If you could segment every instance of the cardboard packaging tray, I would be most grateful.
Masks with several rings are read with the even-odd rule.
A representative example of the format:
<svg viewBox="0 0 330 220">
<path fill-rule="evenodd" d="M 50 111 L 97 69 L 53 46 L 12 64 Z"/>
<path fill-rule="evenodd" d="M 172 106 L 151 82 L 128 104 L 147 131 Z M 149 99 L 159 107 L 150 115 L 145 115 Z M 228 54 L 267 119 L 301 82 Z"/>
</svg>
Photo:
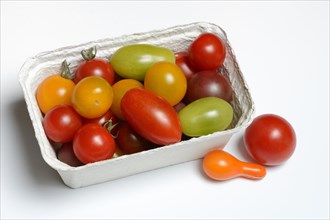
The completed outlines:
<svg viewBox="0 0 330 220">
<path fill-rule="evenodd" d="M 19 75 L 19 80 L 23 90 L 26 103 L 40 149 L 43 158 L 47 164 L 57 171 L 66 185 L 72 188 L 77 188 L 112 180 L 147 171 L 201 158 L 210 150 L 216 148 L 224 148 L 232 135 L 249 125 L 253 118 L 254 112 L 254 104 L 247 85 L 241 72 L 225 32 L 219 26 L 209 23 L 202 22 L 176 26 L 161 30 L 157 30 L 144 33 L 140 33 L 113 38 L 94 41 L 79 45 L 66 47 L 51 51 L 41 53 L 28 59 L 21 68 Z M 43 116 L 38 107 L 35 95 L 36 90 L 39 84 L 47 77 L 55 73 L 59 73 L 62 61 L 66 59 L 71 64 L 72 72 L 82 60 L 80 52 L 81 50 L 96 46 L 98 50 L 97 57 L 107 59 L 118 49 L 124 45 L 142 43 L 146 43 L 169 48 L 175 52 L 182 51 L 186 51 L 193 40 L 203 32 L 210 32 L 220 37 L 226 44 L 227 53 L 224 64 L 218 71 L 222 73 L 230 82 L 233 89 L 233 98 L 232 105 L 234 109 L 234 118 L 232 123 L 230 129 L 208 135 L 190 139 L 179 143 L 133 154 L 129 155 L 125 155 L 104 161 L 85 165 L 80 167 L 72 167 L 59 161 L 54 150 L 46 136 L 42 124 Z"/>
</svg>

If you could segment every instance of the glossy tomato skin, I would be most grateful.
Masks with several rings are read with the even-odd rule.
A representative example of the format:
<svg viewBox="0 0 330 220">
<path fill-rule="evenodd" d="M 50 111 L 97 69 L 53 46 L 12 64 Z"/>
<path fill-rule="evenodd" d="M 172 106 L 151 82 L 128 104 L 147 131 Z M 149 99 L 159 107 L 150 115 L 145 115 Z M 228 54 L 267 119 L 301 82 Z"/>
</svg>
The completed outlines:
<svg viewBox="0 0 330 220">
<path fill-rule="evenodd" d="M 80 161 L 85 164 L 91 163 L 108 159 L 112 158 L 115 152 L 116 147 L 115 146 L 115 142 L 112 136 L 105 128 L 100 125 L 96 123 L 89 123 L 82 126 L 76 133 L 73 140 L 73 149 L 75 154 Z"/>
<path fill-rule="evenodd" d="M 190 61 L 198 71 L 207 70 L 214 70 L 221 66 L 225 60 L 226 54 L 226 47 L 223 41 L 217 36 L 211 33 L 202 34 L 193 41 L 188 50 L 188 56 Z"/>
<path fill-rule="evenodd" d="M 174 54 L 176 55 L 175 56 L 176 60 L 175 62 L 177 66 L 181 69 L 185 76 L 188 81 L 192 75 L 197 72 L 197 71 L 190 62 L 188 57 L 188 53 L 186 52 L 178 52 Z"/>
<path fill-rule="evenodd" d="M 135 88 L 128 91 L 124 96 L 121 102 L 121 110 L 124 117 L 131 127 L 140 135 L 146 139 L 156 144 L 162 145 L 166 145 L 175 143 L 180 141 L 182 132 L 180 122 L 177 114 L 175 110 L 166 100 L 159 96 L 149 91 L 143 89 Z"/>
<path fill-rule="evenodd" d="M 259 179 L 263 178 L 266 174 L 266 169 L 262 165 L 246 162 L 241 161 L 225 151 L 216 149 L 211 151 L 206 154 L 203 160 L 203 169 L 206 175 L 215 180 L 219 180 L 221 181 L 230 179 L 238 177 L 244 177 L 250 179 Z"/>
<path fill-rule="evenodd" d="M 111 110 L 116 116 L 118 118 L 122 120 L 125 120 L 121 112 L 120 104 L 123 97 L 127 91 L 133 88 L 144 88 L 143 84 L 140 82 L 136 80 L 132 79 L 123 79 L 117 82 L 112 86 L 114 95 L 113 102 L 111 106 Z"/>
<path fill-rule="evenodd" d="M 228 102 L 232 102 L 232 92 L 233 94 L 232 88 L 228 80 L 221 74 L 215 71 L 202 71 L 193 75 L 188 82 L 188 86 L 187 90 L 186 97 L 189 103 L 201 98 L 208 97 L 217 97 L 223 99 Z"/>
<path fill-rule="evenodd" d="M 144 85 L 145 89 L 151 91 L 156 94 L 164 98 L 173 106 L 177 104 L 182 100 L 185 95 L 187 88 L 187 81 L 184 75 L 179 67 L 175 64 L 169 62 L 163 61 L 164 62 L 159 62 L 150 67 L 147 72 L 145 76 Z"/>
<path fill-rule="evenodd" d="M 63 143 L 68 142 L 72 140 L 76 131 L 82 126 L 82 119 L 78 113 L 71 106 L 67 105 L 58 105 L 53 108 L 47 112 L 43 120 L 43 126 L 46 134 L 48 138 L 55 142 L 59 143 Z"/>
<path fill-rule="evenodd" d="M 59 150 L 57 154 L 57 156 L 60 161 L 65 163 L 73 167 L 75 167 L 82 166 L 83 164 L 82 162 L 78 160 L 78 159 L 74 153 L 73 149 L 72 142 L 68 142 L 68 143 L 63 144 L 61 148 Z"/>
<path fill-rule="evenodd" d="M 38 87 L 36 94 L 38 105 L 40 109 L 44 114 L 46 113 L 52 108 L 58 105 L 64 104 L 66 105 L 70 105 L 71 103 L 71 95 L 74 89 L 75 85 L 73 81 L 65 78 L 60 75 L 54 75 L 47 77 Z"/>
<path fill-rule="evenodd" d="M 111 86 L 114 82 L 115 78 L 115 74 L 111 64 L 108 62 L 104 60 L 96 58 L 92 59 L 83 61 L 78 67 L 75 74 L 74 81 L 76 84 L 82 79 L 88 76 L 99 76 L 107 80 Z"/>
<path fill-rule="evenodd" d="M 119 126 L 117 136 L 115 140 L 117 145 L 124 154 L 131 154 L 147 150 L 153 148 L 154 144 L 153 144 L 140 136 L 131 128 L 127 122 L 121 122 Z"/>
<path fill-rule="evenodd" d="M 294 152 L 296 145 L 296 136 L 293 128 L 288 121 L 281 117 L 277 115 L 271 114 L 266 114 L 256 117 L 252 122 L 247 128 L 244 135 L 244 140 L 246 148 L 251 157 L 261 164 L 270 166 L 274 166 L 282 164 L 290 158 Z"/>
<path fill-rule="evenodd" d="M 101 116 L 107 112 L 110 108 L 113 101 L 113 91 L 111 86 L 104 78 L 97 76 L 89 76 L 81 80 L 75 87 L 72 93 L 72 97 L 71 98 L 73 106 L 78 113 L 85 118 L 96 118 Z"/>
<path fill-rule="evenodd" d="M 184 134 L 190 137 L 196 137 L 213 133 L 219 131 L 225 130 L 229 126 L 232 121 L 233 117 L 233 109 L 231 105 L 227 102 L 219 98 L 213 97 L 206 97 L 197 100 L 189 104 L 179 111 L 179 116 L 182 126 L 182 130 Z"/>
<path fill-rule="evenodd" d="M 163 47 L 160 47 L 148 44 L 133 44 L 131 45 L 123 46 L 115 52 L 111 58 L 111 62 L 114 69 L 116 73 L 124 78 L 134 79 L 139 81 L 143 81 L 146 73 L 149 68 L 154 64 L 161 61 L 166 61 L 170 62 L 175 63 L 175 57 L 173 52 L 167 48 Z"/>
</svg>

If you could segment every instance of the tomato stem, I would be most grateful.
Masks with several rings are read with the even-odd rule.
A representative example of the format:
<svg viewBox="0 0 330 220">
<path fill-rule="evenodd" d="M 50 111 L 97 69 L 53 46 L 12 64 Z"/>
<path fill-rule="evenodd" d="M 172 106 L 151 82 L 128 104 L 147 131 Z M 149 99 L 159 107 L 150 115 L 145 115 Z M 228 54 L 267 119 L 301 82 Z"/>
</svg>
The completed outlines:
<svg viewBox="0 0 330 220">
<path fill-rule="evenodd" d="M 61 76 L 64 78 L 72 80 L 74 77 L 74 73 L 71 72 L 69 66 L 71 64 L 66 62 L 68 61 L 64 60 L 62 63 L 62 67 Z"/>
<path fill-rule="evenodd" d="M 110 119 L 103 124 L 103 127 L 107 129 L 107 131 L 111 134 L 113 138 L 117 138 L 118 134 L 118 133 L 114 135 L 114 134 L 111 133 L 111 132 L 118 124 L 119 123 L 113 124 L 112 119 L 111 117 Z"/>
<path fill-rule="evenodd" d="M 95 45 L 94 47 L 92 47 L 87 50 L 83 50 L 82 49 L 81 54 L 84 59 L 84 60 L 88 61 L 94 59 L 96 55 L 97 50 Z"/>
</svg>

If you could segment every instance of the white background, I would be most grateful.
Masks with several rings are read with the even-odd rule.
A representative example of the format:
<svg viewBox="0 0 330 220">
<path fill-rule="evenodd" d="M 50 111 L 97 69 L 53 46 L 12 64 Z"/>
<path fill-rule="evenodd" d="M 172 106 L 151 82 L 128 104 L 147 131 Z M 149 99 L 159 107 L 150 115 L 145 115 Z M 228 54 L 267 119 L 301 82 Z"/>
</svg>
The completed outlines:
<svg viewBox="0 0 330 220">
<path fill-rule="evenodd" d="M 101 218 L 195 218 L 199 219 L 216 218 L 264 219 L 268 218 L 329 219 L 329 2 L 287 2 L 283 1 L 263 2 L 173 2 L 69 2 L 1 2 L 1 218 L 29 218 L 33 219 L 60 218 L 96 219 Z M 256 114 L 273 113 L 283 116 L 294 126 L 297 136 L 297 148 L 291 159 L 280 167 L 267 168 L 268 174 L 263 180 L 255 181 L 240 178 L 222 182 L 209 181 L 201 172 L 200 160 L 193 161 L 136 175 L 113 181 L 73 190 L 64 185 L 58 174 L 43 161 L 37 144 L 18 80 L 18 71 L 27 58 L 41 52 L 100 39 L 164 28 L 198 21 L 212 22 L 219 25 L 225 30 L 250 89 L 256 106 Z M 233 137 L 225 149 L 243 161 L 251 161 L 244 150 L 242 139 L 242 132 Z"/>
</svg>

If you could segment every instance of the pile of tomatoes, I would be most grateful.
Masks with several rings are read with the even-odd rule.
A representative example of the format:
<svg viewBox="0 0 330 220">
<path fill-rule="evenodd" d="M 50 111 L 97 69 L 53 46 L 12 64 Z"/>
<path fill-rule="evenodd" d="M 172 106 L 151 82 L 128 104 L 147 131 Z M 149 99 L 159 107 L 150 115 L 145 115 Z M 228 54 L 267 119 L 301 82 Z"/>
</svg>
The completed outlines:
<svg viewBox="0 0 330 220">
<path fill-rule="evenodd" d="M 220 38 L 211 33 L 203 33 L 192 42 L 187 51 L 183 51 L 175 53 L 169 49 L 148 44 L 141 44 L 127 45 L 120 48 L 106 60 L 96 58 L 96 47 L 81 52 L 84 59 L 73 73 L 65 60 L 62 64 L 62 74 L 54 74 L 42 81 L 37 90 L 36 96 L 39 107 L 44 115 L 43 124 L 46 135 L 55 146 L 60 146 L 57 150 L 58 159 L 72 166 L 77 166 L 104 160 L 124 154 L 130 154 L 179 142 L 184 139 L 200 136 L 227 129 L 233 121 L 233 109 L 230 103 L 232 99 L 232 89 L 229 81 L 219 71 L 224 62 L 226 55 L 226 46 Z"/>
</svg>

